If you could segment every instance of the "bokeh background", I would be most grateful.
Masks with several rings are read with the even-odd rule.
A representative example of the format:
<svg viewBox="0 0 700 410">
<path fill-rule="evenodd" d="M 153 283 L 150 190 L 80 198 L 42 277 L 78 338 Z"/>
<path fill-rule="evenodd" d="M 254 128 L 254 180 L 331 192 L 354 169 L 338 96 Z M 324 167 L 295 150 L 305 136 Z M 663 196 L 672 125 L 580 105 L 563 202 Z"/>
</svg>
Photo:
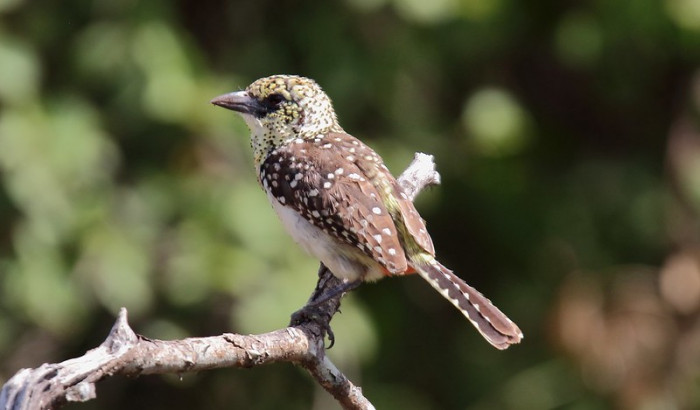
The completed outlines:
<svg viewBox="0 0 700 410">
<path fill-rule="evenodd" d="M 127 306 L 134 330 L 149 337 L 168 339 L 228 332 L 255 333 L 281 328 L 314 288 L 317 265 L 288 239 L 256 183 L 246 126 L 232 113 L 209 105 L 211 97 L 242 88 L 257 78 L 280 72 L 314 77 L 333 99 L 344 128 L 374 146 L 397 175 L 418 151 L 433 153 L 444 183 L 421 194 L 417 204 L 432 233 L 440 259 L 494 301 L 520 325 L 526 336 L 522 344 L 500 353 L 484 342 L 465 319 L 419 278 L 388 279 L 359 289 L 346 299 L 333 324 L 338 340 L 330 355 L 380 409 L 687 409 L 700 407 L 700 124 L 700 3 L 696 0 L 613 0 L 522 2 L 514 0 L 177 1 L 155 0 L 0 0 L 0 383 L 22 368 L 75 357 L 104 340 L 120 306 Z M 246 370 L 229 369 L 170 377 L 117 378 L 98 385 L 98 399 L 69 409 L 332 409 L 338 406 L 302 371 L 288 364 Z"/>
</svg>

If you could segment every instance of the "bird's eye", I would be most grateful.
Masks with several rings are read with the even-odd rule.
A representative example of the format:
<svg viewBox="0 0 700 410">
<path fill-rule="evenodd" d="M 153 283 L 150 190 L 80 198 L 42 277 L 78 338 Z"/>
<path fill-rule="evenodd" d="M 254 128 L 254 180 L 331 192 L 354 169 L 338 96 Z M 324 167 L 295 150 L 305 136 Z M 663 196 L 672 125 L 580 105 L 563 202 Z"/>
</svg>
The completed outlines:
<svg viewBox="0 0 700 410">
<path fill-rule="evenodd" d="M 286 101 L 286 99 L 283 95 L 275 93 L 268 96 L 265 100 L 266 105 L 270 107 L 271 108 L 276 109 L 282 102 Z"/>
</svg>

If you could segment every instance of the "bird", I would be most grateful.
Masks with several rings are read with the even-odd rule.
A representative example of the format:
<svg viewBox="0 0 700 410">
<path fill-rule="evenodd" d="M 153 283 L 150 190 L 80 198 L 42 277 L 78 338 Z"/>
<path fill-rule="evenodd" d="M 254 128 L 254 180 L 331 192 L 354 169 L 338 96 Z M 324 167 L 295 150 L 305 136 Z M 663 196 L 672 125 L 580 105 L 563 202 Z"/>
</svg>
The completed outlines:
<svg viewBox="0 0 700 410">
<path fill-rule="evenodd" d="M 239 113 L 250 129 L 254 163 L 258 181 L 287 232 L 308 253 L 319 260 L 349 288 L 361 283 L 375 281 L 387 276 L 418 274 L 459 310 L 491 345 L 502 350 L 521 341 L 523 334 L 519 327 L 478 291 L 466 283 L 436 259 L 434 246 L 423 219 L 377 153 L 363 142 L 344 131 L 339 122 L 330 98 L 313 79 L 295 75 L 274 75 L 256 80 L 243 90 L 231 92 L 214 98 L 210 103 Z"/>
</svg>

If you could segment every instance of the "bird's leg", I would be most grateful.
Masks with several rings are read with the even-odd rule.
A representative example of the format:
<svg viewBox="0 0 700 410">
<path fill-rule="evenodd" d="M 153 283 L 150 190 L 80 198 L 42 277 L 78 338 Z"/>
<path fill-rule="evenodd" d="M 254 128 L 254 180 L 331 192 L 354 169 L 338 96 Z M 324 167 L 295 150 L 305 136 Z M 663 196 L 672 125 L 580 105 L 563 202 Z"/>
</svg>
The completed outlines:
<svg viewBox="0 0 700 410">
<path fill-rule="evenodd" d="M 330 270 L 322 263 L 320 263 L 318 271 L 318 280 L 314 291 L 308 299 L 307 304 L 310 304 L 318 299 L 321 295 L 325 293 L 327 288 L 330 288 L 334 286 L 337 286 L 340 279 L 336 278 Z"/>
<path fill-rule="evenodd" d="M 321 264 L 318 271 L 319 279 L 315 289 L 306 305 L 291 315 L 290 326 L 295 326 L 305 322 L 313 321 L 319 324 L 322 330 L 327 333 L 330 343 L 328 349 L 334 345 L 334 334 L 329 323 L 334 313 L 339 310 L 340 302 L 339 298 L 333 303 L 327 303 L 337 296 L 343 293 L 353 289 L 359 285 L 360 281 L 352 282 L 343 282 L 334 276 L 328 268 Z"/>
<path fill-rule="evenodd" d="M 316 295 L 318 298 L 311 301 L 306 306 L 317 306 L 337 296 L 353 290 L 358 287 L 362 282 L 360 279 L 355 281 L 343 282 L 341 284 L 330 289 L 323 289 L 323 291 L 320 295 Z"/>
</svg>

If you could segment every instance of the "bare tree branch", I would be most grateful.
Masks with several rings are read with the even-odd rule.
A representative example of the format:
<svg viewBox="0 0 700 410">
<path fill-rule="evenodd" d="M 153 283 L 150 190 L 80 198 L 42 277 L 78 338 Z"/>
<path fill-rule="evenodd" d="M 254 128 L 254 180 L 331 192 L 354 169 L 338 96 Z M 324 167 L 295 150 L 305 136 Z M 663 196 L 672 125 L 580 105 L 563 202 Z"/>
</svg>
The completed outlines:
<svg viewBox="0 0 700 410">
<path fill-rule="evenodd" d="M 346 409 L 375 409 L 363 395 L 360 388 L 352 383 L 325 355 L 325 335 L 329 334 L 332 344 L 333 338 L 329 323 L 340 306 L 341 293 L 319 304 L 319 297 L 343 284 L 321 263 L 318 283 L 305 307 L 295 314 L 289 327 L 258 335 L 225 334 L 217 336 L 168 341 L 150 339 L 136 334 L 127 323 L 127 310 L 122 308 L 112 329 L 103 343 L 80 357 L 53 364 L 44 364 L 34 369 L 21 369 L 5 383 L 0 393 L 0 410 L 55 409 L 68 402 L 81 402 L 96 398 L 95 382 L 116 375 L 138 375 L 192 372 L 225 367 L 249 367 L 278 362 L 290 362 L 301 366 Z M 432 156 L 418 153 L 398 181 L 412 200 L 425 186 L 439 184 L 439 174 L 435 171 Z"/>
</svg>

